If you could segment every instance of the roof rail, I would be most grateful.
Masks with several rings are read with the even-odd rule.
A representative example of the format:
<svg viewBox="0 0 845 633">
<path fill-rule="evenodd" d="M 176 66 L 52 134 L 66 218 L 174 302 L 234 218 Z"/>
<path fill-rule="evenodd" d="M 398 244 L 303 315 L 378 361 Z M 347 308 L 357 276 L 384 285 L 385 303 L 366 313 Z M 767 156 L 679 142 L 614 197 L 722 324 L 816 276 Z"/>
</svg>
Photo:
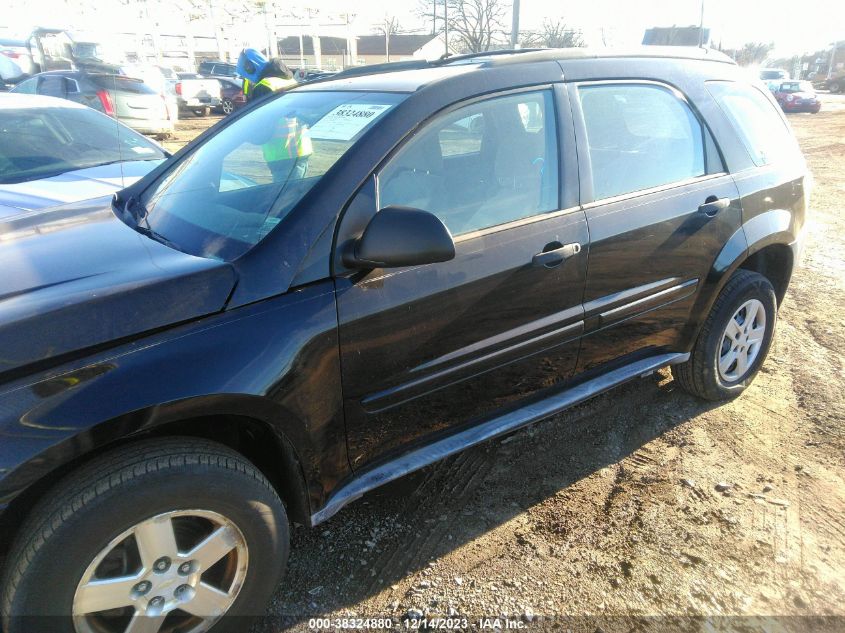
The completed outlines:
<svg viewBox="0 0 845 633">
<path fill-rule="evenodd" d="M 430 63 L 436 66 L 448 64 L 458 61 L 462 61 L 501 55 L 506 55 L 535 52 L 549 49 L 537 48 L 522 48 L 520 49 L 504 49 L 489 51 L 484 51 L 455 55 L 446 53 L 437 60 Z"/>
<path fill-rule="evenodd" d="M 493 56 L 535 52 L 547 49 L 535 48 L 526 48 L 524 49 L 510 49 L 461 54 L 457 55 L 447 54 L 436 60 L 411 60 L 395 62 L 389 62 L 364 66 L 350 67 L 331 76 L 318 81 L 340 79 L 365 75 L 378 74 L 408 70 L 436 67 L 458 62 Z"/>
<path fill-rule="evenodd" d="M 324 79 L 340 79 L 364 75 L 393 72 L 431 67 L 431 62 L 424 60 L 410 60 L 406 61 L 391 62 L 362 66 L 350 67 Z"/>
</svg>

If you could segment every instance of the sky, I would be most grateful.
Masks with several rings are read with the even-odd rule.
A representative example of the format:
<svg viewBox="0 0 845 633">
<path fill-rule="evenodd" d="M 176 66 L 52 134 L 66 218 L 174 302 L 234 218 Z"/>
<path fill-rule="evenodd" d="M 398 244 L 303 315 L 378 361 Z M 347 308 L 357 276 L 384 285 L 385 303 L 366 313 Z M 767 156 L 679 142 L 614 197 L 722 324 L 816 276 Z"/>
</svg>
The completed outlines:
<svg viewBox="0 0 845 633">
<path fill-rule="evenodd" d="M 834 39 L 845 40 L 845 0 L 803 0 L 799 2 L 780 0 L 704 0 L 704 24 L 711 28 L 715 43 L 731 49 L 749 41 L 775 42 L 774 56 L 786 56 L 826 48 Z M 702 0 L 559 0 L 521 0 L 521 29 L 538 28 L 546 17 L 554 21 L 561 19 L 573 28 L 581 30 L 588 45 L 635 45 L 641 43 L 644 30 L 650 26 L 695 25 L 699 23 Z M 351 11 L 355 14 L 353 28 L 356 35 L 371 32 L 373 26 L 388 14 L 397 17 L 404 30 L 425 28 L 426 24 L 416 15 L 420 0 L 354 0 L 275 0 L 279 7 L 309 6 L 321 9 L 321 21 Z M 62 20 L 61 16 L 72 16 L 86 0 L 0 0 L 0 36 L 13 32 L 24 33 L 35 24 L 53 26 Z M 112 16 L 143 0 L 97 0 L 94 15 L 100 17 L 103 24 L 92 24 L 86 30 L 95 31 L 102 26 L 113 32 L 131 29 L 131 24 L 123 25 Z M 204 0 L 222 4 L 233 0 Z"/>
<path fill-rule="evenodd" d="M 775 42 L 777 51 L 785 55 L 812 51 L 827 47 L 834 39 L 845 40 L 845 0 L 790 0 L 704 0 L 705 26 L 710 26 L 717 43 L 721 37 L 723 47 L 735 47 L 750 41 Z M 654 26 L 687 26 L 700 24 L 701 0 L 521 0 L 520 25 L 522 29 L 538 28 L 545 18 L 562 19 L 565 23 L 583 31 L 588 44 L 599 46 L 604 43 L 621 46 L 641 44 L 644 29 Z M 380 21 L 385 15 L 385 0 L 356 0 L 354 6 L 362 23 Z M 405 28 L 421 25 L 415 14 L 418 0 L 394 0 L 389 6 Z M 341 12 L 348 9 L 348 0 L 321 0 L 320 6 Z"/>
</svg>

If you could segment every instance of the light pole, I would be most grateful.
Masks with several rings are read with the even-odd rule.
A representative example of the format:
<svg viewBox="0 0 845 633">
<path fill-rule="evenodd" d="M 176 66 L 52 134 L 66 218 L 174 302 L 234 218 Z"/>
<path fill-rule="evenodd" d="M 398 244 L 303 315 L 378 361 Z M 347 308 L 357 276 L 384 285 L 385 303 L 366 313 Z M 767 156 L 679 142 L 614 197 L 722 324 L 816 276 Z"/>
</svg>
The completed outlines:
<svg viewBox="0 0 845 633">
<path fill-rule="evenodd" d="M 701 47 L 703 46 L 704 30 L 703 23 L 704 25 L 704 20 L 705 0 L 701 0 L 700 13 L 699 41 L 698 46 Z"/>
<path fill-rule="evenodd" d="M 512 17 L 512 28 L 510 40 L 510 45 L 513 50 L 517 47 L 518 40 L 519 26 L 520 0 L 513 0 Z"/>
<path fill-rule="evenodd" d="M 448 37 L 449 37 L 448 7 L 448 0 L 444 0 L 444 32 L 445 52 L 445 56 L 448 56 L 450 53 Z"/>
</svg>

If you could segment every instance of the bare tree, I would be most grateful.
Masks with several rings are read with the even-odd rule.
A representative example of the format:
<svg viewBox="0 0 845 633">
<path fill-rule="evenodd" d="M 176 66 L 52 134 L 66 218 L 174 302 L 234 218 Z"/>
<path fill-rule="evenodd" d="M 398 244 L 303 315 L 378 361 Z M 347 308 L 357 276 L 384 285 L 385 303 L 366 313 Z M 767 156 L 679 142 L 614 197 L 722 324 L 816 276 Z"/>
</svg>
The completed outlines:
<svg viewBox="0 0 845 633">
<path fill-rule="evenodd" d="M 749 42 L 737 49 L 726 49 L 722 51 L 731 57 L 741 66 L 747 66 L 763 62 L 774 47 L 774 43 Z"/>
<path fill-rule="evenodd" d="M 510 7 L 509 0 L 445 0 L 445 8 L 443 0 L 419 0 L 416 13 L 419 17 L 432 20 L 432 34 L 443 33 L 447 25 L 450 47 L 467 52 L 477 52 L 488 51 L 496 42 L 505 40 L 506 30 L 505 23 Z"/>
<path fill-rule="evenodd" d="M 585 46 L 581 31 L 571 28 L 562 19 L 552 20 L 547 18 L 543 21 L 542 26 L 539 30 L 523 32 L 520 35 L 520 41 L 524 46 L 535 47 L 558 48 L 583 47 Z"/>
<path fill-rule="evenodd" d="M 469 52 L 477 52 L 488 51 L 495 42 L 498 37 L 505 34 L 505 20 L 510 6 L 503 0 L 447 0 L 449 15 L 449 29 L 457 41 L 459 47 Z"/>
<path fill-rule="evenodd" d="M 376 32 L 384 36 L 385 40 L 385 45 L 386 61 L 390 62 L 390 40 L 391 36 L 399 32 L 400 28 L 400 23 L 396 17 L 385 14 L 385 16 L 383 20 L 375 26 Z"/>
</svg>

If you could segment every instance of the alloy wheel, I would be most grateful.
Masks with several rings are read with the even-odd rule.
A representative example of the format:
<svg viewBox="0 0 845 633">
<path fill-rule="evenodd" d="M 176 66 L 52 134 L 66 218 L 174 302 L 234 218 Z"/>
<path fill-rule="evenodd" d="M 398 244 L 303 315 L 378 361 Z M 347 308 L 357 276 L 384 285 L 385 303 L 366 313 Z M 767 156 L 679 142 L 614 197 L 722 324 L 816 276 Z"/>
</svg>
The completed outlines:
<svg viewBox="0 0 845 633">
<path fill-rule="evenodd" d="M 227 99 L 222 102 L 222 109 L 223 113 L 227 115 L 232 113 L 234 110 L 234 103 L 230 100 Z"/>
<path fill-rule="evenodd" d="M 766 309 L 758 299 L 750 299 L 742 304 L 729 321 L 723 334 L 717 361 L 719 374 L 722 379 L 728 382 L 735 382 L 742 379 L 750 370 L 759 355 L 766 330 Z"/>
<path fill-rule="evenodd" d="M 73 602 L 73 620 L 77 633 L 198 633 L 207 630 L 232 606 L 245 580 L 248 563 L 248 551 L 243 534 L 235 524 L 219 513 L 202 510 L 185 510 L 159 514 L 137 524 L 114 539 L 97 555 L 85 571 L 77 587 Z"/>
</svg>

